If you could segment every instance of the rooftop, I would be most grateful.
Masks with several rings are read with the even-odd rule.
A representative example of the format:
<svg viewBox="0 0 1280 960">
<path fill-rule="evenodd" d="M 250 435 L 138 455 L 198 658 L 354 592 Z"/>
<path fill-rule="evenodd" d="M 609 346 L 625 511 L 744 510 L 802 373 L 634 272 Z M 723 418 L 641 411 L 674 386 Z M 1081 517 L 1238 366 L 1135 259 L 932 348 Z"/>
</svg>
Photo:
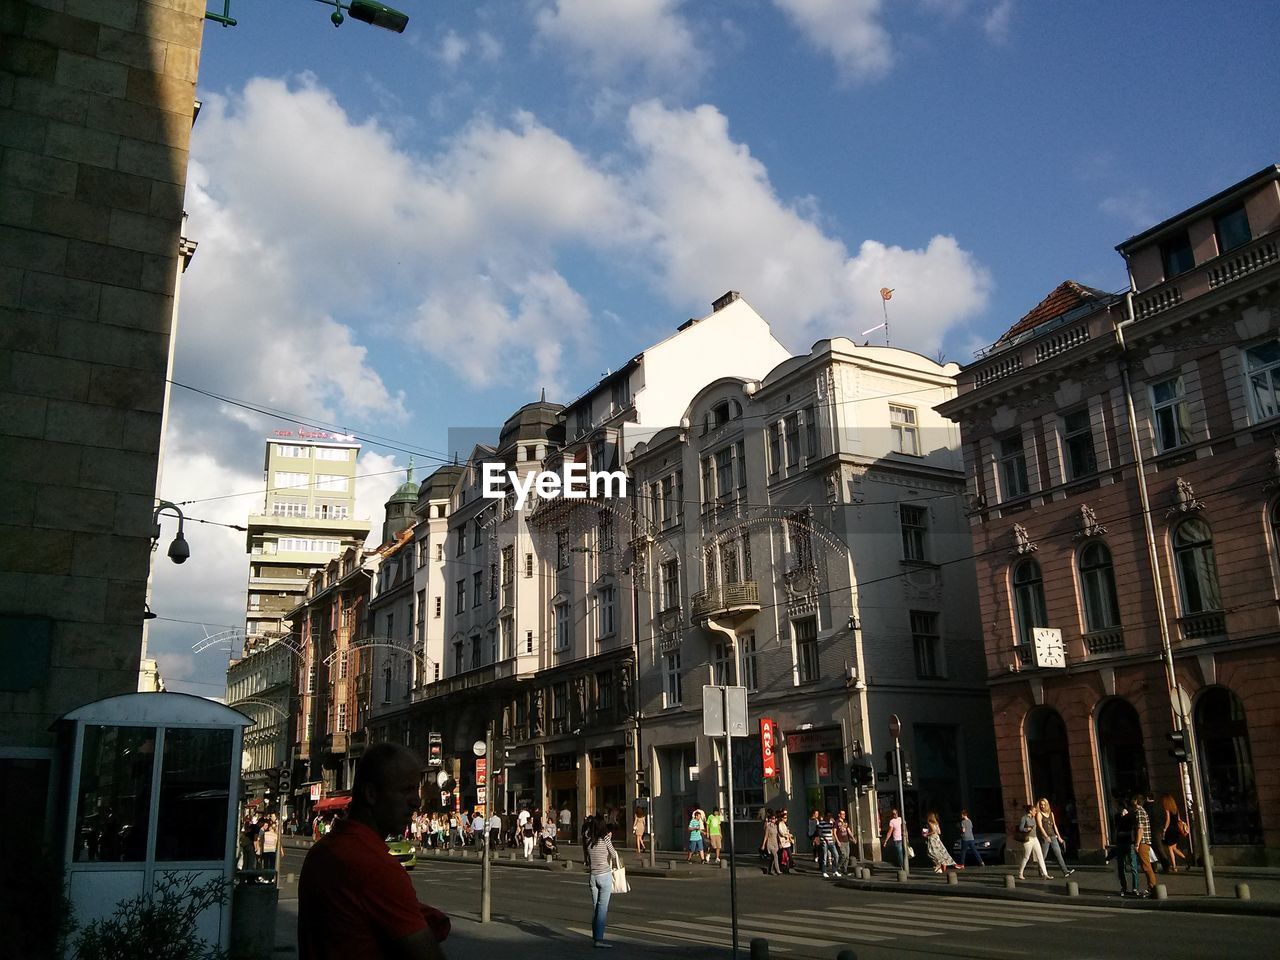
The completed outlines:
<svg viewBox="0 0 1280 960">
<path fill-rule="evenodd" d="M 1067 279 L 1061 283 L 1036 306 L 1005 332 L 992 347 L 997 348 L 1011 343 L 1025 333 L 1083 307 L 1091 308 L 1102 305 L 1113 298 L 1113 294 Z"/>
</svg>

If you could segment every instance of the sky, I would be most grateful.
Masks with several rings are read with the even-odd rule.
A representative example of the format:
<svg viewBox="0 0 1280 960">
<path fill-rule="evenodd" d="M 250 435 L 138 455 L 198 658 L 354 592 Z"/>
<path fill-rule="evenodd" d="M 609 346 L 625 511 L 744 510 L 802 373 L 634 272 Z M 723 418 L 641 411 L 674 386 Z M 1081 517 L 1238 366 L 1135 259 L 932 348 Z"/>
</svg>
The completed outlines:
<svg viewBox="0 0 1280 960">
<path fill-rule="evenodd" d="M 327 425 L 363 437 L 357 512 L 380 529 L 383 503 L 414 456 L 417 478 L 467 447 L 449 439 L 464 428 L 492 429 L 542 391 L 564 403 L 731 289 L 740 291 L 794 353 L 825 337 L 861 335 L 881 321 L 880 287 L 889 286 L 893 344 L 964 364 L 1067 278 L 1112 291 L 1128 286 L 1115 244 L 1280 159 L 1276 106 L 1280 5 L 1254 2 L 954 0 L 396 0 L 411 20 L 401 36 L 349 20 L 336 30 L 317 0 L 232 0 L 233 29 L 206 22 L 187 187 L 188 235 L 199 247 L 182 283 L 161 491 L 189 516 L 190 560 L 178 567 L 161 556 L 174 528 L 168 519 L 155 566 L 150 646 L 171 689 L 217 697 L 239 641 L 201 644 L 207 636 L 242 627 L 247 573 L 244 534 L 229 528 L 263 506 L 263 441 L 272 430 Z"/>
</svg>

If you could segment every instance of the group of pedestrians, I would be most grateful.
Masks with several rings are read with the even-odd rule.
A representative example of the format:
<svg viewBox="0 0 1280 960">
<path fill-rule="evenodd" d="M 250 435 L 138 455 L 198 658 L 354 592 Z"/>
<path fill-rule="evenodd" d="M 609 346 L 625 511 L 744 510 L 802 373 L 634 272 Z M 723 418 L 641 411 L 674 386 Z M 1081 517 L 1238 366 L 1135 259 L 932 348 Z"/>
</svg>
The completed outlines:
<svg viewBox="0 0 1280 960">
<path fill-rule="evenodd" d="M 696 854 L 701 863 L 721 864 L 723 838 L 722 831 L 723 819 L 719 808 L 715 808 L 710 815 L 700 808 L 696 808 L 692 813 L 687 827 L 688 833 L 688 849 L 687 862 L 691 862 Z"/>
<path fill-rule="evenodd" d="M 1112 822 L 1112 841 L 1107 853 L 1116 863 L 1121 897 L 1151 897 L 1157 884 L 1155 868 L 1158 861 L 1157 848 L 1168 858 L 1168 871 L 1178 873 L 1178 860 L 1188 861 L 1190 853 L 1190 829 L 1175 798 L 1170 794 L 1164 794 L 1157 803 L 1153 797 L 1138 793 L 1126 798 L 1119 798 Z M 1146 889 L 1140 889 L 1139 869 L 1146 878 Z M 1156 827 L 1147 805 L 1152 806 L 1158 819 Z"/>
<path fill-rule="evenodd" d="M 240 869 L 248 871 L 275 871 L 277 856 L 279 848 L 280 830 L 278 819 L 273 813 L 263 816 L 251 814 L 246 816 L 242 824 L 239 861 Z"/>
</svg>

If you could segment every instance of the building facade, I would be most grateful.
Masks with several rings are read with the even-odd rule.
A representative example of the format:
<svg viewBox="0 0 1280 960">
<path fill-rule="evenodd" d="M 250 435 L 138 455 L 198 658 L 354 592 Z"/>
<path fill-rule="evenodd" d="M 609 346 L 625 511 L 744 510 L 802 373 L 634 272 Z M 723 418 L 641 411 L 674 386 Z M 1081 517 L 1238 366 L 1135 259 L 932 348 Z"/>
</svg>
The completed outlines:
<svg viewBox="0 0 1280 960">
<path fill-rule="evenodd" d="M 304 597 L 311 575 L 348 547 L 363 545 L 370 529 L 369 521 L 355 519 L 355 474 L 360 445 L 345 438 L 321 432 L 282 430 L 266 442 L 264 467 L 266 487 L 262 512 L 249 516 L 246 549 L 250 556 L 246 606 L 246 644 L 252 648 L 290 634 L 286 615 Z"/>
<path fill-rule="evenodd" d="M 991 693 L 1007 819 L 1031 798 L 1048 797 L 1083 856 L 1102 854 L 1118 794 L 1170 793 L 1204 821 L 1216 858 L 1230 862 L 1274 862 L 1280 855 L 1280 768 L 1274 694 L 1280 674 L 1280 449 L 1276 439 L 1280 361 L 1280 167 L 1272 166 L 1126 241 L 1117 248 L 1127 263 L 1131 289 L 1115 296 L 1067 281 L 959 375 L 959 395 L 939 408 L 961 425 Z M 1190 731 L 1205 796 L 1196 804 L 1187 769 L 1170 755 L 1168 735 L 1179 728 Z M 1047 637 L 1036 628 L 1060 631 L 1062 651 Z"/>
<path fill-rule="evenodd" d="M 253 725 L 245 729 L 243 742 L 244 754 L 241 768 L 242 780 L 247 798 L 256 806 L 265 804 L 273 812 L 287 818 L 293 798 L 279 796 L 279 772 L 292 763 L 294 740 L 293 723 L 296 711 L 294 696 L 298 657 L 295 649 L 287 641 L 262 645 L 230 663 L 227 673 L 226 704 L 253 720 Z"/>
<path fill-rule="evenodd" d="M 954 393 L 953 371 L 905 350 L 861 347 L 837 338 L 776 366 L 759 379 L 721 378 L 703 388 L 683 412 L 680 423 L 638 447 L 632 461 L 637 528 L 644 562 L 639 653 L 643 756 L 660 843 L 678 847 L 693 806 L 728 808 L 724 742 L 702 736 L 703 686 L 733 684 L 747 687 L 751 735 L 734 743 L 732 802 L 748 843 L 758 837 L 760 809 L 780 807 L 802 822 L 810 809 L 848 810 L 869 854 L 875 851 L 880 816 L 897 803 L 897 778 L 884 761 L 891 713 L 902 720 L 902 752 L 914 775 L 904 788 L 909 823 L 931 810 L 946 818 L 966 806 L 977 816 L 999 805 L 989 704 L 982 684 L 980 624 L 973 606 L 957 431 L 930 408 Z M 774 776 L 763 769 L 760 721 L 768 719 L 776 739 Z M 879 789 L 861 793 L 852 786 L 858 770 L 869 770 Z"/>
</svg>

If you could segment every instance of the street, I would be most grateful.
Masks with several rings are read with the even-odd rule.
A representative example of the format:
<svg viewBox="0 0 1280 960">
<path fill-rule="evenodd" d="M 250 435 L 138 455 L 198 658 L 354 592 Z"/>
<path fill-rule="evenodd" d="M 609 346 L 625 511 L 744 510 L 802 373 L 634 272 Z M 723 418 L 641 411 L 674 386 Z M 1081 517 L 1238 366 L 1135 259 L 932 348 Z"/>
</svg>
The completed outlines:
<svg viewBox="0 0 1280 960">
<path fill-rule="evenodd" d="M 738 886 L 742 957 L 753 937 L 767 937 L 772 955 L 833 959 L 841 949 L 851 948 L 859 959 L 896 957 L 1043 958 L 1203 958 L 1272 956 L 1280 933 L 1280 919 L 1153 911 L 1066 904 L 1035 904 L 992 899 L 841 889 L 810 873 L 768 878 L 754 870 L 740 870 Z M 450 960 L 480 958 L 498 950 L 517 950 L 528 958 L 577 956 L 591 949 L 589 892 L 577 865 L 563 872 L 496 867 L 493 871 L 492 924 L 479 925 L 479 871 L 476 862 L 426 862 L 410 873 L 420 899 L 450 913 L 456 928 L 445 948 Z M 629 954 L 650 957 L 725 957 L 730 941 L 728 872 L 708 868 L 706 876 L 683 879 L 633 877 L 631 893 L 612 898 L 607 937 Z M 296 912 L 295 887 L 281 886 L 282 927 Z"/>
</svg>

